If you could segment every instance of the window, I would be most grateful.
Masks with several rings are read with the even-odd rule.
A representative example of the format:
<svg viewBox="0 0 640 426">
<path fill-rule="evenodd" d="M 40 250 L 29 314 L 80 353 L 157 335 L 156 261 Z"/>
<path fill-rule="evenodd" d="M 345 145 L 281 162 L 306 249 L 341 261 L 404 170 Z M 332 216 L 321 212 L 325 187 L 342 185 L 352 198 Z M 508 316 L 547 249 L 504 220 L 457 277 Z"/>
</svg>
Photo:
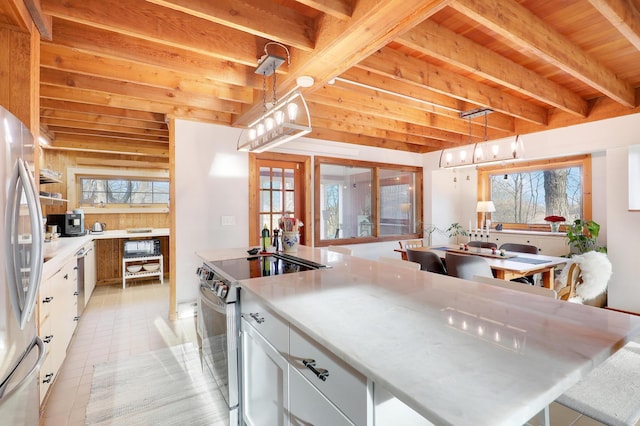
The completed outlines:
<svg viewBox="0 0 640 426">
<path fill-rule="evenodd" d="M 491 214 L 492 223 L 502 223 L 506 228 L 523 229 L 548 229 L 548 225 L 543 218 L 552 215 L 563 216 L 568 224 L 576 219 L 588 219 L 591 215 L 591 168 L 589 155 L 551 161 L 520 163 L 506 167 L 481 168 L 479 173 L 480 199 L 493 201 L 497 211 Z"/>
<path fill-rule="evenodd" d="M 394 239 L 421 235 L 420 225 L 422 216 L 421 190 L 422 186 L 422 169 L 417 167 L 398 166 L 365 162 L 316 157 L 315 171 L 316 215 L 316 245 L 327 245 L 341 239 L 349 239 L 349 242 L 361 242 L 375 240 Z"/>
<path fill-rule="evenodd" d="M 87 212 L 114 213 L 163 213 L 168 212 L 169 196 L 169 179 L 168 172 L 137 170 L 81 168 L 68 168 L 68 186 L 67 191 L 70 205 L 81 208 Z"/>
</svg>

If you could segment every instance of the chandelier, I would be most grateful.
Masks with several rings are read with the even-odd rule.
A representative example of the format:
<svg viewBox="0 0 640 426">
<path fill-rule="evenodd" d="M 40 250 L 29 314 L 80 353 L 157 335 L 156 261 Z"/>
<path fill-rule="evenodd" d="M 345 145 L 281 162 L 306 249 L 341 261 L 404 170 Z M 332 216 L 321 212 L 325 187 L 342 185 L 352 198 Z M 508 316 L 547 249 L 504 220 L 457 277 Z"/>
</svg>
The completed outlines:
<svg viewBox="0 0 640 426">
<path fill-rule="evenodd" d="M 238 139 L 237 147 L 238 151 L 247 151 L 259 153 L 307 134 L 311 132 L 310 116 L 307 104 L 299 88 L 312 86 L 314 82 L 313 77 L 303 76 L 297 78 L 295 87 L 278 100 L 276 89 L 276 71 L 285 60 L 290 64 L 290 54 L 286 46 L 276 42 L 267 42 L 264 47 L 264 54 L 259 61 L 255 73 L 263 75 L 263 113 L 257 119 L 250 123 L 247 129 L 243 129 Z M 267 48 L 271 45 L 281 46 L 286 51 L 286 59 L 269 53 Z M 272 76 L 272 99 L 269 105 L 267 101 L 267 76 Z"/>
</svg>

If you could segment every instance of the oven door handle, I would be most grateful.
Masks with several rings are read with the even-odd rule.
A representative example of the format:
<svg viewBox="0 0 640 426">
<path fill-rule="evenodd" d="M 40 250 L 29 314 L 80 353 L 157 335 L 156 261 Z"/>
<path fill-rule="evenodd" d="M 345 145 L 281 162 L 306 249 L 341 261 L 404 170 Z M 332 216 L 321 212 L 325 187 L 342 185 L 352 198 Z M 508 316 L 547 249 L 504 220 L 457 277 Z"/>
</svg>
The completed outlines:
<svg viewBox="0 0 640 426">
<path fill-rule="evenodd" d="M 200 285 L 200 295 L 202 302 L 206 304 L 209 307 L 213 309 L 217 312 L 222 314 L 226 314 L 226 306 L 227 304 L 223 301 L 216 295 L 210 290 L 206 287 Z"/>
</svg>

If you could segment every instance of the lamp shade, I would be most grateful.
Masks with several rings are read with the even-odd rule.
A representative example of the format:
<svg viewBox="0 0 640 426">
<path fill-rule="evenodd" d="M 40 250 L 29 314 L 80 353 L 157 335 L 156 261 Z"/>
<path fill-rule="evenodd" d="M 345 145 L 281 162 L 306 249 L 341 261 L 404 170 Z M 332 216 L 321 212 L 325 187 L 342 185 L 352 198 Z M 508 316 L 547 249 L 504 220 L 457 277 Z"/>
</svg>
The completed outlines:
<svg viewBox="0 0 640 426">
<path fill-rule="evenodd" d="M 479 201 L 477 204 L 477 212 L 482 213 L 495 212 L 496 210 L 494 203 L 491 201 Z"/>
</svg>

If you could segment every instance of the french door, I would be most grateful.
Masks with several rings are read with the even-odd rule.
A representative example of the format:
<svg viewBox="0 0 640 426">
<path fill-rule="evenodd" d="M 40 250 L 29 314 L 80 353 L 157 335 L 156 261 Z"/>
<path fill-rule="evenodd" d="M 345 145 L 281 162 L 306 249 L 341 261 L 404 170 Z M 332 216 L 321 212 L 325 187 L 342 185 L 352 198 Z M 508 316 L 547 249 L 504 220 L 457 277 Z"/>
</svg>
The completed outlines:
<svg viewBox="0 0 640 426">
<path fill-rule="evenodd" d="M 307 171 L 309 162 L 308 157 L 280 154 L 262 153 L 264 154 L 250 156 L 250 210 L 249 214 L 250 220 L 250 245 L 258 245 L 261 231 L 266 224 L 272 236 L 273 230 L 278 228 L 278 222 L 281 217 L 294 217 L 300 219 L 305 224 L 300 233 L 300 244 L 305 244 L 307 234 L 310 230 L 309 215 L 307 189 L 310 185 Z"/>
</svg>

